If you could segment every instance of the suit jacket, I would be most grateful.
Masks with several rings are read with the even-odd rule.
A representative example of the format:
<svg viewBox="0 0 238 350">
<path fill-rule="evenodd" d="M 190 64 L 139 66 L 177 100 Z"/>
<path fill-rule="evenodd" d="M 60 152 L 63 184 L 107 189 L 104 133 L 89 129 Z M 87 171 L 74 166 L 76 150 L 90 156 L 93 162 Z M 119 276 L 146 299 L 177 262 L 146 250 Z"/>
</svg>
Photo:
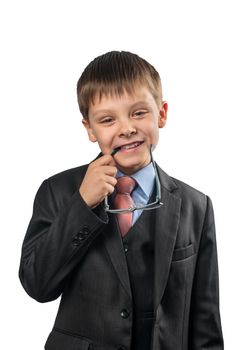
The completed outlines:
<svg viewBox="0 0 238 350">
<path fill-rule="evenodd" d="M 54 327 L 45 346 L 45 350 L 81 350 L 92 349 L 103 350 L 130 349 L 132 333 L 133 302 L 126 260 L 121 237 L 115 232 L 108 230 L 108 216 L 100 204 L 96 210 L 91 210 L 82 199 L 78 190 L 87 169 L 87 164 L 53 176 L 43 182 L 38 191 L 34 203 L 33 214 L 23 244 L 19 275 L 22 284 L 28 294 L 39 302 L 48 302 L 62 296 Z M 218 271 L 214 218 L 211 200 L 207 196 L 178 180 L 171 178 L 158 166 L 163 207 L 156 209 L 155 225 L 154 308 L 156 314 L 151 342 L 151 350 L 223 350 L 223 343 L 219 310 Z"/>
</svg>

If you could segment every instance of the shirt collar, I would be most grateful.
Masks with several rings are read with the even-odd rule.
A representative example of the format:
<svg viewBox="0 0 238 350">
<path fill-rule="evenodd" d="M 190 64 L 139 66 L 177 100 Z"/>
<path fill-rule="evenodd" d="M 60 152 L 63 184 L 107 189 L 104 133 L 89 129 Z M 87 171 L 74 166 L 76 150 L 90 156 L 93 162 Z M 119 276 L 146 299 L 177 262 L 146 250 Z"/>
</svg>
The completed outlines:
<svg viewBox="0 0 238 350">
<path fill-rule="evenodd" d="M 149 198 L 153 189 L 155 177 L 154 167 L 151 161 L 149 164 L 141 169 L 135 173 L 130 176 L 135 179 L 137 183 L 148 198 Z M 126 175 L 119 170 L 117 170 L 116 178 L 118 178 L 122 176 L 124 176 Z"/>
</svg>

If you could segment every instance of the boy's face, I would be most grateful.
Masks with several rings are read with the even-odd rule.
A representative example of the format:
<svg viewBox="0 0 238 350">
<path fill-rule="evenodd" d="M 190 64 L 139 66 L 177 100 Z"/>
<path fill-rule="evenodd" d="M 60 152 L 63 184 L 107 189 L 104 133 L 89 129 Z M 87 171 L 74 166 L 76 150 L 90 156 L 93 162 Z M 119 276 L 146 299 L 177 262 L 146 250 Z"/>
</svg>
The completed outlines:
<svg viewBox="0 0 238 350">
<path fill-rule="evenodd" d="M 119 147 L 119 151 L 115 154 L 114 159 L 118 168 L 126 174 L 132 174 L 150 163 L 150 144 L 157 145 L 159 138 L 159 128 L 165 127 L 167 116 L 167 110 L 168 106 L 166 102 L 161 102 L 159 106 L 150 92 L 147 87 L 141 87 L 136 89 L 134 94 L 132 95 L 125 92 L 122 96 L 111 95 L 102 97 L 100 101 L 97 97 L 92 105 L 90 106 L 88 120 L 83 120 L 83 123 L 87 130 L 90 141 L 94 142 L 98 142 L 100 148 L 103 154 L 110 154 L 112 150 Z"/>
</svg>

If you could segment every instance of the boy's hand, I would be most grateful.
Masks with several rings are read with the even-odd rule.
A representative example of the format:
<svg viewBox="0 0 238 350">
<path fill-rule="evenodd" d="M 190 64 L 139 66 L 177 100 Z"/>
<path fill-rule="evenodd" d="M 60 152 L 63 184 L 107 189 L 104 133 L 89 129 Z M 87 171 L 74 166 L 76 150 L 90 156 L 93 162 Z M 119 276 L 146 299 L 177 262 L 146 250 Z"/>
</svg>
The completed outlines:
<svg viewBox="0 0 238 350">
<path fill-rule="evenodd" d="M 115 184 L 116 186 L 117 181 L 115 177 L 117 170 L 113 157 L 110 155 L 104 155 L 93 162 L 89 165 L 86 173 L 82 183 L 79 189 L 80 194 L 86 203 L 89 207 L 94 208 L 100 203 L 101 203 L 106 196 L 111 194 L 114 190 Z"/>
</svg>

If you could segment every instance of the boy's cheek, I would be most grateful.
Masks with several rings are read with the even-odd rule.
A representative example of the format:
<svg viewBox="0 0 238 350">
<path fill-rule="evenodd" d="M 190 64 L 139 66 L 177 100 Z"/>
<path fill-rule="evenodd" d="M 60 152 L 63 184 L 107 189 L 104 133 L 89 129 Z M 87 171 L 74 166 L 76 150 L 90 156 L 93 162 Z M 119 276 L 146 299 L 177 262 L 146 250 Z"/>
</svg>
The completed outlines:
<svg viewBox="0 0 238 350">
<path fill-rule="evenodd" d="M 100 149 L 103 154 L 111 154 L 112 149 L 111 148 L 111 147 L 104 145 L 106 144 L 101 143 L 98 141 L 97 140 Z"/>
</svg>

